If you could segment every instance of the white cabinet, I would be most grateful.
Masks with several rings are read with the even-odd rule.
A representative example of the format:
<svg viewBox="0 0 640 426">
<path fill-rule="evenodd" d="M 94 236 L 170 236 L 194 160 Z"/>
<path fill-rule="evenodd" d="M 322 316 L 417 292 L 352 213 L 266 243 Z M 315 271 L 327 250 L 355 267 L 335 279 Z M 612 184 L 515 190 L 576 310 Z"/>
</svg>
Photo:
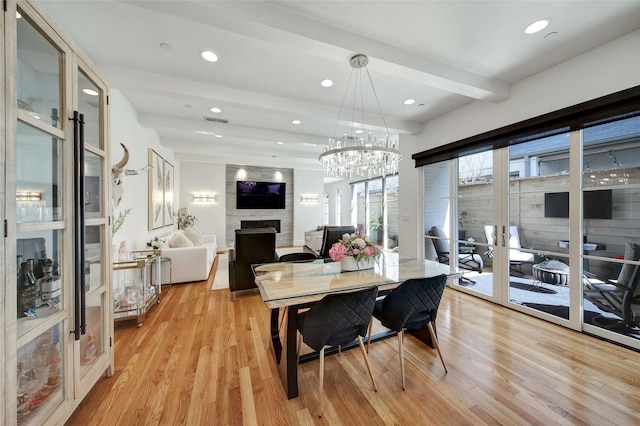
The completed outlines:
<svg viewBox="0 0 640 426">
<path fill-rule="evenodd" d="M 59 28 L 49 20 L 36 2 L 8 0 L 2 22 L 2 63 L 0 68 L 4 82 L 0 99 L 0 130 L 3 142 L 0 155 L 0 190 L 5 231 L 2 248 L 0 299 L 3 305 L 0 321 L 3 332 L 0 347 L 0 360 L 5 368 L 0 374 L 1 394 L 0 425 L 63 424 L 97 380 L 105 374 L 111 375 L 113 368 L 113 325 L 109 220 L 110 204 L 108 120 L 108 86 Z M 51 270 L 52 278 L 43 278 Z"/>
</svg>

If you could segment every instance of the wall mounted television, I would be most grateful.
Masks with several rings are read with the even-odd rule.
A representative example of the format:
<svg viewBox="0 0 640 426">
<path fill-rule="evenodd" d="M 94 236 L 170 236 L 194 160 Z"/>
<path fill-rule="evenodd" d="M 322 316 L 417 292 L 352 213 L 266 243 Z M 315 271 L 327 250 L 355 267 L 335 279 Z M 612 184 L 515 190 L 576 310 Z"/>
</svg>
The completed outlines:
<svg viewBox="0 0 640 426">
<path fill-rule="evenodd" d="M 612 189 L 605 190 L 583 191 L 583 210 L 585 219 L 612 219 Z M 569 192 L 558 192 L 556 193 L 545 193 L 544 215 L 548 218 L 569 218 Z"/>
<path fill-rule="evenodd" d="M 246 181 L 236 181 L 236 209 L 285 209 L 286 193 L 286 184 L 283 182 L 268 182 Z"/>
</svg>

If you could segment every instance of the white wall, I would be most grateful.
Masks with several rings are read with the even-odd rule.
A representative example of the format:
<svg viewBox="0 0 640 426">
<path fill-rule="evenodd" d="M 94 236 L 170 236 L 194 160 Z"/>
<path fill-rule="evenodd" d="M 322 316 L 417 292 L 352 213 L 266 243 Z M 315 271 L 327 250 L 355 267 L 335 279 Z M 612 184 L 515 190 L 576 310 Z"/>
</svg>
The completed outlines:
<svg viewBox="0 0 640 426">
<path fill-rule="evenodd" d="M 126 169 L 138 169 L 148 165 L 148 149 L 152 148 L 175 167 L 174 200 L 179 200 L 180 177 L 180 165 L 175 162 L 173 151 L 160 145 L 159 138 L 155 130 L 141 127 L 137 120 L 138 114 L 128 100 L 116 89 L 111 89 L 110 93 L 111 137 L 111 166 L 122 159 L 123 150 L 119 143 L 126 145 L 130 155 Z M 132 209 L 123 226 L 113 237 L 113 244 L 118 244 L 124 240 L 130 250 L 145 248 L 145 243 L 155 235 L 165 235 L 175 229 L 175 225 L 161 228 L 152 231 L 148 231 L 148 175 L 146 171 L 140 175 L 124 176 L 124 191 L 120 205 L 112 214 L 112 222 L 119 212 L 124 212 L 128 207 Z"/>
<path fill-rule="evenodd" d="M 402 136 L 400 146 L 403 153 L 400 170 L 400 252 L 407 255 L 420 255 L 423 231 L 421 215 L 422 186 L 410 155 L 547 113 L 577 104 L 629 88 L 640 85 L 640 29 L 512 85 L 510 99 L 498 104 L 476 101 L 426 123 L 421 134 L 415 137 Z"/>
<path fill-rule="evenodd" d="M 225 207 L 226 203 L 225 180 L 225 165 L 200 162 L 180 161 L 180 194 L 177 208 L 188 208 L 190 213 L 198 218 L 197 226 L 203 234 L 216 234 L 218 246 L 224 246 L 225 238 L 226 220 Z M 216 201 L 209 203 L 193 202 L 193 193 L 207 193 L 216 195 Z"/>
<path fill-rule="evenodd" d="M 293 242 L 294 246 L 304 246 L 304 232 L 313 229 L 322 224 L 323 218 L 323 208 L 322 201 L 324 189 L 323 186 L 323 172 L 319 170 L 294 169 L 294 213 L 293 236 Z M 318 196 L 318 203 L 301 203 L 301 194 L 313 194 Z"/>
<path fill-rule="evenodd" d="M 497 104 L 488 102 L 476 101 L 447 114 L 430 121 L 423 126 L 423 132 L 419 135 L 418 150 L 422 151 L 557 110 L 636 86 L 640 84 L 640 29 L 530 77 L 512 86 L 510 99 Z M 411 151 L 406 157 L 410 158 Z"/>
<path fill-rule="evenodd" d="M 352 188 L 349 180 L 345 179 L 332 183 L 324 184 L 324 192 L 328 193 L 329 201 L 329 207 L 330 211 L 329 218 L 329 225 L 348 225 L 352 224 L 352 219 L 351 215 L 352 207 Z M 336 207 L 337 199 L 336 194 L 339 189 L 342 190 L 342 208 L 340 220 L 336 220 Z M 323 223 L 320 221 L 319 225 Z"/>
</svg>

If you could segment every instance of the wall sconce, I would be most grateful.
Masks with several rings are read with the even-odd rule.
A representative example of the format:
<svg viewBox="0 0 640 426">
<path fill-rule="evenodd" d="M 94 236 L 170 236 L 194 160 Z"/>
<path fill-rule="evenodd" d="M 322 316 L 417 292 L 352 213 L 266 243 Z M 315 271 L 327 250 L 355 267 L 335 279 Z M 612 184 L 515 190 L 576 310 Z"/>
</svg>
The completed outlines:
<svg viewBox="0 0 640 426">
<path fill-rule="evenodd" d="M 316 194 L 302 194 L 300 195 L 301 203 L 304 204 L 317 204 L 318 200 L 318 195 Z"/>
<path fill-rule="evenodd" d="M 41 193 L 39 192 L 17 192 L 16 195 L 16 200 L 19 201 L 40 201 L 41 199 Z"/>
<path fill-rule="evenodd" d="M 193 201 L 199 203 L 212 203 L 216 202 L 216 194 L 206 193 L 194 193 L 193 196 Z"/>
</svg>

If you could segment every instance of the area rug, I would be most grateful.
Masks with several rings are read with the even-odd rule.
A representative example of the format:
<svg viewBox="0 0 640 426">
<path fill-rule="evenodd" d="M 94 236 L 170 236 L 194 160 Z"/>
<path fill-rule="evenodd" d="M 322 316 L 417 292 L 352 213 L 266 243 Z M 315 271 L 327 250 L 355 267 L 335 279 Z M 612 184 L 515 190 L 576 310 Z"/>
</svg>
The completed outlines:
<svg viewBox="0 0 640 426">
<path fill-rule="evenodd" d="M 228 270 L 228 257 L 227 253 L 219 253 L 218 256 L 216 273 L 213 282 L 212 290 L 229 289 Z"/>
<path fill-rule="evenodd" d="M 557 293 L 555 290 L 537 285 L 535 285 L 514 281 L 510 281 L 510 287 L 522 290 L 534 292 L 538 293 L 553 294 Z"/>
</svg>

